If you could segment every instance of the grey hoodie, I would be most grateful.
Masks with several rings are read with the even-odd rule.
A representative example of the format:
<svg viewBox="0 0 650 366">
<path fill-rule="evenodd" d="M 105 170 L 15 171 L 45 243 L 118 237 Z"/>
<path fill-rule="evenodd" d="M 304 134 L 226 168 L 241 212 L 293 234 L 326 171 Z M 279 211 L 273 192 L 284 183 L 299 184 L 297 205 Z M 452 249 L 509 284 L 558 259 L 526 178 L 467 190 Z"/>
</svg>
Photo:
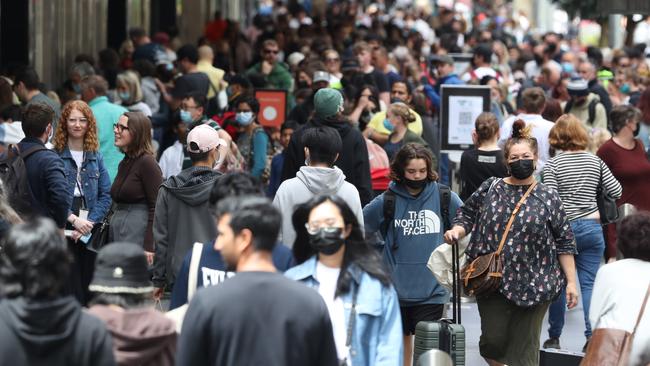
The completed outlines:
<svg viewBox="0 0 650 366">
<path fill-rule="evenodd" d="M 295 178 L 289 179 L 283 182 L 279 187 L 273 202 L 273 205 L 279 209 L 283 216 L 282 225 L 280 236 L 280 241 L 285 245 L 292 249 L 296 235 L 291 219 L 295 206 L 306 202 L 311 198 L 320 194 L 335 195 L 345 200 L 352 210 L 357 218 L 362 228 L 364 224 L 362 208 L 360 201 L 359 193 L 355 186 L 345 180 L 345 175 L 338 167 L 330 168 L 303 166 L 297 173 Z"/>
<path fill-rule="evenodd" d="M 215 181 L 220 177 L 221 173 L 205 167 L 190 167 L 169 178 L 162 184 L 157 197 L 153 228 L 155 247 L 153 282 L 156 287 L 173 284 L 185 256 L 195 242 L 207 243 L 215 239 L 216 233 L 213 219 L 209 211 L 209 196 Z"/>
</svg>

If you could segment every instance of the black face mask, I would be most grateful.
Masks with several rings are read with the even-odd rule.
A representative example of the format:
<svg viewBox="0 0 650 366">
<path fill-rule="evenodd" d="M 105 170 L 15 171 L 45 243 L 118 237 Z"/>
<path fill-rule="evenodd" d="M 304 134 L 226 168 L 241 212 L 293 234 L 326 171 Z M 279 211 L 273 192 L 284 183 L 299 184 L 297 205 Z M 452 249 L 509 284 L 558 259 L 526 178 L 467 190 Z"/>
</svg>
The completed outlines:
<svg viewBox="0 0 650 366">
<path fill-rule="evenodd" d="M 297 85 L 297 89 L 302 89 L 311 87 L 307 81 L 301 80 L 302 81 L 298 81 Z"/>
<path fill-rule="evenodd" d="M 508 164 L 512 176 L 520 180 L 523 180 L 528 178 L 535 172 L 534 161 L 531 159 L 521 159 Z"/>
<path fill-rule="evenodd" d="M 314 250 L 325 255 L 331 255 L 337 252 L 341 248 L 344 243 L 343 234 L 342 236 L 343 228 L 320 228 L 316 234 L 309 233 L 309 244 Z"/>
<path fill-rule="evenodd" d="M 408 188 L 415 189 L 421 189 L 425 187 L 428 181 L 427 179 L 417 180 L 413 180 L 406 178 L 404 178 L 404 183 Z"/>
<path fill-rule="evenodd" d="M 636 137 L 639 135 L 640 129 L 640 122 L 636 124 L 636 127 L 634 131 L 633 132 L 633 136 Z"/>
</svg>

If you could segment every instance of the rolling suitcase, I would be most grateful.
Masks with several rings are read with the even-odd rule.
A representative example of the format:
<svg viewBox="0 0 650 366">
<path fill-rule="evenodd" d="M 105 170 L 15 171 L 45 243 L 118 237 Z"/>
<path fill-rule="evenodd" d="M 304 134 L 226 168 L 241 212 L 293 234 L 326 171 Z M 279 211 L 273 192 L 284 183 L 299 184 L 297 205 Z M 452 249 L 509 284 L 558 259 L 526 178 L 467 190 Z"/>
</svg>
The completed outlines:
<svg viewBox="0 0 650 366">
<path fill-rule="evenodd" d="M 540 352 L 539 366 L 579 366 L 585 354 L 581 352 L 574 352 L 565 350 L 551 349 L 541 349 Z"/>
<path fill-rule="evenodd" d="M 453 274 L 452 294 L 453 298 L 452 309 L 452 319 L 442 319 L 439 321 L 429 322 L 423 321 L 418 323 L 415 330 L 414 355 L 413 365 L 416 365 L 420 356 L 425 352 L 432 349 L 439 349 L 449 353 L 455 366 L 465 366 L 465 330 L 461 323 L 461 312 L 460 303 L 461 291 L 459 287 L 460 282 L 458 250 L 457 243 L 452 246 L 452 270 Z"/>
</svg>

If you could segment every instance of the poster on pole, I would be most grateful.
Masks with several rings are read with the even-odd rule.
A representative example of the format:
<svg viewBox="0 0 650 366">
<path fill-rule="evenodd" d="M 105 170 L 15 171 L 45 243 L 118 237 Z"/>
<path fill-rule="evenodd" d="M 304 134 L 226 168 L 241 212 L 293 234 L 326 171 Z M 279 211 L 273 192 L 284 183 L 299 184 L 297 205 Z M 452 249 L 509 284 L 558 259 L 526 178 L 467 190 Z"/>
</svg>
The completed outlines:
<svg viewBox="0 0 650 366">
<path fill-rule="evenodd" d="M 269 89 L 260 89 L 255 91 L 255 97 L 258 101 L 260 105 L 260 109 L 257 118 L 261 125 L 267 127 L 280 127 L 285 122 L 287 110 L 287 91 L 283 90 Z"/>
<path fill-rule="evenodd" d="M 483 112 L 490 112 L 490 88 L 486 86 L 462 85 L 441 85 L 441 107 L 440 111 L 441 131 L 441 150 L 448 151 L 463 151 L 468 149 L 473 145 L 472 136 L 472 132 L 476 118 Z"/>
</svg>

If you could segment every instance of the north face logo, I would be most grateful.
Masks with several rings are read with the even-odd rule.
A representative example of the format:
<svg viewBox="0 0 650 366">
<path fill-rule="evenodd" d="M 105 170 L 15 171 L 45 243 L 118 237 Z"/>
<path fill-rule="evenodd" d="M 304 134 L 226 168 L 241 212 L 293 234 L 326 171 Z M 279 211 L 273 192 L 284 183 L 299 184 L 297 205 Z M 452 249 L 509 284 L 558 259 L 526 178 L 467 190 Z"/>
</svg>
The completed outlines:
<svg viewBox="0 0 650 366">
<path fill-rule="evenodd" d="M 395 228 L 403 228 L 403 235 L 419 235 L 440 233 L 440 218 L 432 210 L 422 210 L 420 211 L 408 211 L 408 218 L 402 219 L 395 219 L 394 222 Z"/>
</svg>

